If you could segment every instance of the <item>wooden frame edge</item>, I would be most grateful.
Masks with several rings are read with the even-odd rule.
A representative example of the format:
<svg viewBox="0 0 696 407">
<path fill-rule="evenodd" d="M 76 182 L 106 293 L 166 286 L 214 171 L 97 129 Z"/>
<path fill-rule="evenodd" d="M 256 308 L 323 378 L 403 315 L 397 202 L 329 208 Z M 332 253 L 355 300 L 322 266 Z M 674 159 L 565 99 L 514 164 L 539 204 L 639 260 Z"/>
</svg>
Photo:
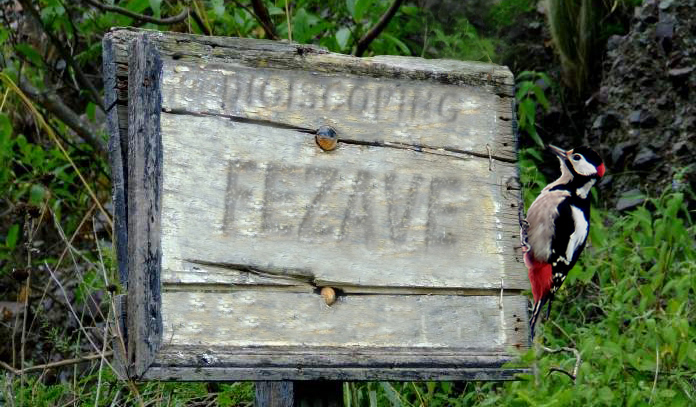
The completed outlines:
<svg viewBox="0 0 696 407">
<path fill-rule="evenodd" d="M 128 334 L 127 351 L 129 370 L 132 377 L 139 378 L 147 371 L 155 357 L 161 343 L 162 328 L 160 271 L 161 267 L 161 232 L 162 148 L 160 122 L 161 104 L 161 80 L 162 64 L 159 52 L 145 33 L 130 42 L 130 54 L 128 74 L 128 203 L 128 275 L 127 328 Z"/>
</svg>

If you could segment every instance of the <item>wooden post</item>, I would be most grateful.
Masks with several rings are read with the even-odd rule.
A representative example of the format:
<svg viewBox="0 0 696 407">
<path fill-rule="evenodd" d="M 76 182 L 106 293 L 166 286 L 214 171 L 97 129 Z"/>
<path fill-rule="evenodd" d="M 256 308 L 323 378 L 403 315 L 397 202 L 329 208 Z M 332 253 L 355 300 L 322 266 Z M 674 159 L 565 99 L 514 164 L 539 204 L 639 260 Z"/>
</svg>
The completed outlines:
<svg viewBox="0 0 696 407">
<path fill-rule="evenodd" d="M 293 382 L 289 381 L 262 381 L 256 383 L 255 398 L 255 407 L 294 407 L 294 389 Z"/>
<path fill-rule="evenodd" d="M 339 381 L 297 381 L 293 382 L 287 381 L 280 381 L 276 382 L 258 382 L 256 385 L 256 392 L 255 407 L 339 407 L 343 406 L 343 384 Z"/>
<path fill-rule="evenodd" d="M 117 361 L 130 376 L 141 380 L 259 381 L 259 403 L 277 404 L 286 399 L 305 400 L 307 394 L 327 393 L 323 403 L 340 402 L 342 380 L 509 380 L 527 369 L 501 367 L 528 346 L 526 279 L 519 251 L 517 214 L 519 201 L 513 115 L 514 81 L 509 69 L 491 64 L 398 57 L 354 58 L 311 46 L 277 42 L 122 29 L 104 36 L 105 78 L 114 184 L 116 254 L 126 294 L 121 317 L 127 347 Z"/>
</svg>

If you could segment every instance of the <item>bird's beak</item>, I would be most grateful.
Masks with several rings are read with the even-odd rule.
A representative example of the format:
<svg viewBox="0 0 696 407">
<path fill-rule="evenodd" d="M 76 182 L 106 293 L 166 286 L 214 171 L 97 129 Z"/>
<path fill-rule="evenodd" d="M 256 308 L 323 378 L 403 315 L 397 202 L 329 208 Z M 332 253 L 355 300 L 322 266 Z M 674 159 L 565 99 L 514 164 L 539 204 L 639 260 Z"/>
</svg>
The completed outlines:
<svg viewBox="0 0 696 407">
<path fill-rule="evenodd" d="M 567 152 L 564 150 L 558 147 L 552 145 L 548 145 L 548 149 L 550 150 L 556 155 L 561 158 L 567 158 Z"/>
</svg>

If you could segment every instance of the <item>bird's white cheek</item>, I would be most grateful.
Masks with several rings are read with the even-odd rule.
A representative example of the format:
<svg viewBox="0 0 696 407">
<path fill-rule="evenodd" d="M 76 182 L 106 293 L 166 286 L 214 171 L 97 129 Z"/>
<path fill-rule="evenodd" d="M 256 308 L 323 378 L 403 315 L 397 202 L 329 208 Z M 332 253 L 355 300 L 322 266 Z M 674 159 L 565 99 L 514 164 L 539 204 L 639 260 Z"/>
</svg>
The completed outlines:
<svg viewBox="0 0 696 407">
<path fill-rule="evenodd" d="M 574 169 L 576 173 L 586 176 L 590 176 L 596 173 L 597 171 L 596 167 L 591 164 L 583 159 L 580 161 L 572 163 Z"/>
</svg>

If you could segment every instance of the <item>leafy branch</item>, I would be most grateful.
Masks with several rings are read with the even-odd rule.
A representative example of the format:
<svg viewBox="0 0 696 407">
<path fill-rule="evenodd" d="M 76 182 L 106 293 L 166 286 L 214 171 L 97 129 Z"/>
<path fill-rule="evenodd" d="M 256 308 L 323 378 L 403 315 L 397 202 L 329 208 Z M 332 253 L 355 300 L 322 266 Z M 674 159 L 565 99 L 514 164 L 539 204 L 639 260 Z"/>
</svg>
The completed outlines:
<svg viewBox="0 0 696 407">
<path fill-rule="evenodd" d="M 403 0 L 395 0 L 386 12 L 382 16 L 376 25 L 369 30 L 358 42 L 356 47 L 355 56 L 359 57 L 362 56 L 369 46 L 372 41 L 378 37 L 380 33 L 384 30 L 403 2 Z"/>
<path fill-rule="evenodd" d="M 79 83 L 86 88 L 90 94 L 92 101 L 104 111 L 104 107 L 99 93 L 92 82 L 88 79 L 73 57 L 72 53 L 67 50 L 63 42 L 58 39 L 53 33 L 53 32 L 45 27 L 39 14 L 29 0 L 18 0 L 24 10 L 26 10 L 31 17 L 42 30 L 66 62 L 72 69 Z"/>
<path fill-rule="evenodd" d="M 548 100 L 541 85 L 542 83 L 547 85 L 551 84 L 550 78 L 544 72 L 524 71 L 517 76 L 517 89 L 516 93 L 518 124 L 520 129 L 528 134 L 540 148 L 544 148 L 545 144 L 536 131 L 536 116 L 537 106 L 541 106 L 544 112 L 549 111 L 550 105 Z"/>
<path fill-rule="evenodd" d="M 185 7 L 178 15 L 166 18 L 157 18 L 150 16 L 133 12 L 133 11 L 117 6 L 104 4 L 96 0 L 85 0 L 88 4 L 108 12 L 112 12 L 126 16 L 142 22 L 160 25 L 172 25 L 184 21 L 187 17 L 191 16 L 205 35 L 212 35 L 196 11 Z"/>
</svg>

